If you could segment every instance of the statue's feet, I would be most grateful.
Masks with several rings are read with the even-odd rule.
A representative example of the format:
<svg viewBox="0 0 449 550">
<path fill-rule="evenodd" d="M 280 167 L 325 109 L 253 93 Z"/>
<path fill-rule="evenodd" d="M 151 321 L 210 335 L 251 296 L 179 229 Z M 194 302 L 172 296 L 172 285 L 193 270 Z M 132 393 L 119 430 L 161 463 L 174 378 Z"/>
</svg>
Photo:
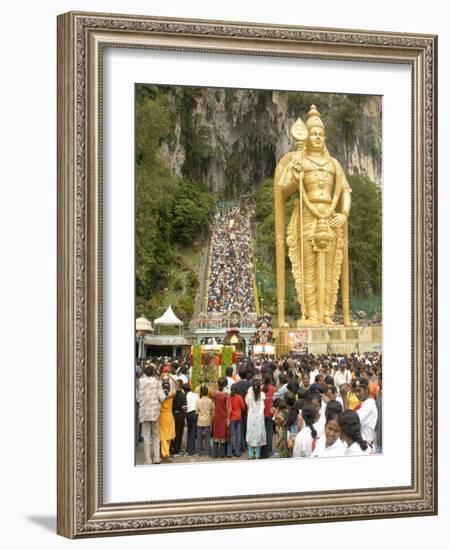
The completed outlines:
<svg viewBox="0 0 449 550">
<path fill-rule="evenodd" d="M 327 325 L 335 325 L 335 323 L 332 319 L 331 317 L 327 316 L 325 316 L 324 319 L 324 324 Z"/>
</svg>

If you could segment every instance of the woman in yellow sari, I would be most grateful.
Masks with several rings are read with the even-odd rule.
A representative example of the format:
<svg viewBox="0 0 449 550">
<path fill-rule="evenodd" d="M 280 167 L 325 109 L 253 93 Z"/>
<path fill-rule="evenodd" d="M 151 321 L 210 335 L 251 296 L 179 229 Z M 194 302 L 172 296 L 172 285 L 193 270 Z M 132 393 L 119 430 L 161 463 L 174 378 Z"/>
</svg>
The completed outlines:
<svg viewBox="0 0 449 550">
<path fill-rule="evenodd" d="M 175 437 L 175 423 L 172 408 L 173 399 L 176 391 L 176 386 L 169 374 L 164 374 L 162 377 L 162 387 L 167 396 L 167 397 L 161 404 L 159 423 L 159 429 L 161 449 L 161 460 L 164 462 L 172 462 L 172 458 L 170 456 L 170 443 Z"/>
</svg>

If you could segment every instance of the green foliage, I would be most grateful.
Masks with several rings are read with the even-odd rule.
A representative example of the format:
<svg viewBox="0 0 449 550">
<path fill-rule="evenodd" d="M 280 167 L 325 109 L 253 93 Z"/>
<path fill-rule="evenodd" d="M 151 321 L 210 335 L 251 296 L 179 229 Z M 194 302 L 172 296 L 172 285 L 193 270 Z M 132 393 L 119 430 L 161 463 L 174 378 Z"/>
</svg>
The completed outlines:
<svg viewBox="0 0 449 550">
<path fill-rule="evenodd" d="M 264 309 L 272 314 L 277 314 L 276 258 L 275 236 L 274 193 L 274 186 L 273 179 L 267 178 L 262 184 L 255 196 L 256 209 L 255 214 L 256 225 L 255 240 L 256 270 L 256 279 L 264 305 Z M 292 316 L 297 314 L 298 308 L 295 288 L 289 260 L 286 255 L 286 269 L 285 273 L 286 279 L 286 314 Z M 292 214 L 295 197 L 291 197 L 286 203 L 286 221 Z"/>
<path fill-rule="evenodd" d="M 377 295 L 373 294 L 369 296 L 365 297 L 358 297 L 350 293 L 350 299 L 351 309 L 354 311 L 363 311 L 367 314 L 368 318 L 370 318 L 377 314 L 382 312 L 382 299 L 381 295 Z"/>
<path fill-rule="evenodd" d="M 189 262 L 183 262 L 182 250 L 192 245 L 194 241 L 205 240 L 213 212 L 213 198 L 202 183 L 190 180 L 186 181 L 174 175 L 167 165 L 167 159 L 161 154 L 161 144 L 168 141 L 172 132 L 172 109 L 165 89 L 157 86 L 140 85 L 136 89 L 136 307 L 137 313 L 151 316 L 167 307 L 166 298 L 169 291 L 176 291 L 177 300 L 171 304 L 186 323 L 191 318 L 197 288 L 190 283 L 184 285 L 184 279 L 192 269 Z M 172 277 L 173 273 L 180 268 L 181 272 Z M 186 294 L 181 293 L 186 285 Z M 187 94 L 187 98 L 193 101 L 192 97 Z"/>
<path fill-rule="evenodd" d="M 173 281 L 172 285 L 174 290 L 178 291 L 182 291 L 184 286 L 182 277 L 178 276 Z"/>
<path fill-rule="evenodd" d="M 255 112 L 257 116 L 261 117 L 265 117 L 267 112 L 268 106 L 271 101 L 271 93 L 264 92 L 262 91 L 258 91 L 257 94 L 258 101 L 255 104 Z"/>
<path fill-rule="evenodd" d="M 159 152 L 159 145 L 162 139 L 167 135 L 169 128 L 167 100 L 163 95 L 157 95 L 152 99 L 149 94 L 137 93 L 136 118 L 136 294 L 146 300 L 150 298 L 152 290 L 163 287 L 166 283 L 168 272 L 167 267 L 173 259 L 173 250 L 165 245 L 171 238 L 170 212 L 173 206 L 172 198 L 178 188 L 179 183 L 177 179 L 169 170 Z"/>
<path fill-rule="evenodd" d="M 290 112 L 293 112 L 302 117 L 304 116 L 303 120 L 306 121 L 305 114 L 309 111 L 311 104 L 321 105 L 323 98 L 323 94 L 319 94 L 303 92 L 287 92 L 287 105 Z"/>
<path fill-rule="evenodd" d="M 287 103 L 289 111 L 296 116 L 301 116 L 305 122 L 307 119 L 307 114 L 312 104 L 317 105 L 322 118 L 325 122 L 326 126 L 327 144 L 331 151 L 335 151 L 338 147 L 338 143 L 342 138 L 348 145 L 352 144 L 357 136 L 362 115 L 364 102 L 368 100 L 369 96 L 338 94 L 322 94 L 298 92 L 287 92 Z"/>
<path fill-rule="evenodd" d="M 364 97 L 362 96 L 355 95 L 351 96 L 340 96 L 340 102 L 334 112 L 336 125 L 342 129 L 347 143 L 354 141 L 356 134 L 356 130 L 362 114 L 362 108 Z"/>
<path fill-rule="evenodd" d="M 226 182 L 225 199 L 231 199 L 239 195 L 242 187 L 241 174 L 242 153 L 240 150 L 240 145 L 238 141 L 232 145 L 231 152 L 226 163 L 225 176 Z"/>
<path fill-rule="evenodd" d="M 186 157 L 182 168 L 184 177 L 189 180 L 201 180 L 202 176 L 206 172 L 213 154 L 213 149 L 211 145 L 211 137 L 209 128 L 205 126 L 197 126 L 193 113 L 202 94 L 202 88 L 180 87 L 177 96 L 177 111 L 180 119 L 181 129 L 181 134 L 180 139 L 185 148 Z"/>
<path fill-rule="evenodd" d="M 174 229 L 173 240 L 182 245 L 186 245 L 192 242 L 197 238 L 205 235 L 209 227 L 210 222 L 213 216 L 214 204 L 213 198 L 201 183 L 193 181 L 185 181 L 179 187 L 174 199 L 172 225 Z"/>
<path fill-rule="evenodd" d="M 382 155 L 381 146 L 381 142 L 379 137 L 375 129 L 372 126 L 369 131 L 368 140 L 368 149 L 370 154 L 374 160 L 380 162 Z"/>
<path fill-rule="evenodd" d="M 185 319 L 191 319 L 194 309 L 194 297 L 190 294 L 186 294 L 181 296 L 178 300 L 177 308 L 180 316 Z"/>
<path fill-rule="evenodd" d="M 221 371 L 221 376 L 226 376 L 226 370 L 227 368 L 232 366 L 232 358 L 233 350 L 231 346 L 223 346 L 222 351 L 222 355 L 221 362 L 222 360 Z"/>
<path fill-rule="evenodd" d="M 256 239 L 256 253 L 263 261 L 263 263 L 271 266 L 275 265 L 275 243 L 274 239 L 275 229 L 274 204 L 274 184 L 272 178 L 265 180 L 255 195 L 255 218 L 257 226 Z"/>
<path fill-rule="evenodd" d="M 255 217 L 257 226 L 256 237 L 256 253 L 264 263 L 271 269 L 275 266 L 275 241 L 274 237 L 275 233 L 274 196 L 274 184 L 272 178 L 268 178 L 262 184 L 255 195 Z M 292 214 L 295 197 L 293 196 L 287 201 L 286 208 L 286 220 L 288 220 Z"/>
<path fill-rule="evenodd" d="M 198 277 L 196 273 L 192 271 L 190 271 L 187 275 L 187 283 L 189 288 L 193 290 L 197 290 L 199 286 L 199 281 Z"/>
<path fill-rule="evenodd" d="M 225 108 L 227 111 L 231 111 L 232 109 L 234 98 L 234 91 L 233 89 L 225 88 L 225 98 L 224 102 Z"/>
<path fill-rule="evenodd" d="M 276 269 L 275 256 L 272 261 L 265 261 L 261 255 L 256 255 L 257 261 L 256 281 L 258 285 L 259 293 L 259 300 L 263 300 L 264 311 L 268 312 L 277 317 L 277 296 Z M 298 304 L 293 277 L 291 271 L 291 267 L 287 257 L 286 262 L 285 278 L 286 282 L 285 294 L 286 298 L 285 311 L 287 316 L 294 317 L 298 314 Z"/>
<path fill-rule="evenodd" d="M 382 278 L 382 202 L 381 189 L 365 176 L 349 176 L 348 180 L 352 190 L 352 198 L 351 213 L 349 223 L 349 252 L 350 274 L 350 287 L 355 297 L 364 297 L 381 294 Z"/>
</svg>

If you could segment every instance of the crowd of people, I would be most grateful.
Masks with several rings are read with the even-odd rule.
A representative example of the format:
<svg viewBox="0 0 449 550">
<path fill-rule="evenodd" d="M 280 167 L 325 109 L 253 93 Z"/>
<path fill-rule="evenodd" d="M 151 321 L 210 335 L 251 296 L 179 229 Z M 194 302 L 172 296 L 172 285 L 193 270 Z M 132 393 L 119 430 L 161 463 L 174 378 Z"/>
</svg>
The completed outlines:
<svg viewBox="0 0 449 550">
<path fill-rule="evenodd" d="M 228 368 L 225 375 L 209 386 L 204 383 L 195 388 L 191 385 L 191 369 L 186 360 L 179 362 L 168 358 L 150 359 L 141 362 L 136 369 L 136 446 L 143 438 L 144 464 L 170 462 L 182 455 L 188 456 L 192 461 L 201 456 L 221 459 L 246 456 L 250 459 L 362 455 L 382 452 L 382 357 L 380 353 L 354 354 L 343 356 L 305 354 L 295 359 L 291 357 L 273 358 L 251 356 Z"/>
<path fill-rule="evenodd" d="M 252 257 L 249 220 L 251 216 L 246 212 L 236 205 L 229 209 L 219 209 L 215 215 L 214 226 L 214 233 L 212 237 L 210 267 L 208 278 L 207 313 L 224 313 L 234 310 L 238 310 L 243 313 L 255 312 L 255 308 L 251 262 Z"/>
</svg>

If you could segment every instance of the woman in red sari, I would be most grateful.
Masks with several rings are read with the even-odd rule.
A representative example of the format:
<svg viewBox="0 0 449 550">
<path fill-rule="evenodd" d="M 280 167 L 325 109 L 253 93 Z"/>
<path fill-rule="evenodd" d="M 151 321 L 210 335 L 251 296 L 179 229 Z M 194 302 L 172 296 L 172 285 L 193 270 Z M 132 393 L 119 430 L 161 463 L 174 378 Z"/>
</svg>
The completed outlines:
<svg viewBox="0 0 449 550">
<path fill-rule="evenodd" d="M 218 379 L 218 390 L 213 394 L 214 408 L 214 414 L 212 422 L 212 433 L 213 447 L 212 454 L 213 458 L 224 458 L 228 436 L 228 430 L 230 414 L 230 402 L 228 393 L 224 391 L 227 385 L 227 380 L 224 376 Z"/>
</svg>

